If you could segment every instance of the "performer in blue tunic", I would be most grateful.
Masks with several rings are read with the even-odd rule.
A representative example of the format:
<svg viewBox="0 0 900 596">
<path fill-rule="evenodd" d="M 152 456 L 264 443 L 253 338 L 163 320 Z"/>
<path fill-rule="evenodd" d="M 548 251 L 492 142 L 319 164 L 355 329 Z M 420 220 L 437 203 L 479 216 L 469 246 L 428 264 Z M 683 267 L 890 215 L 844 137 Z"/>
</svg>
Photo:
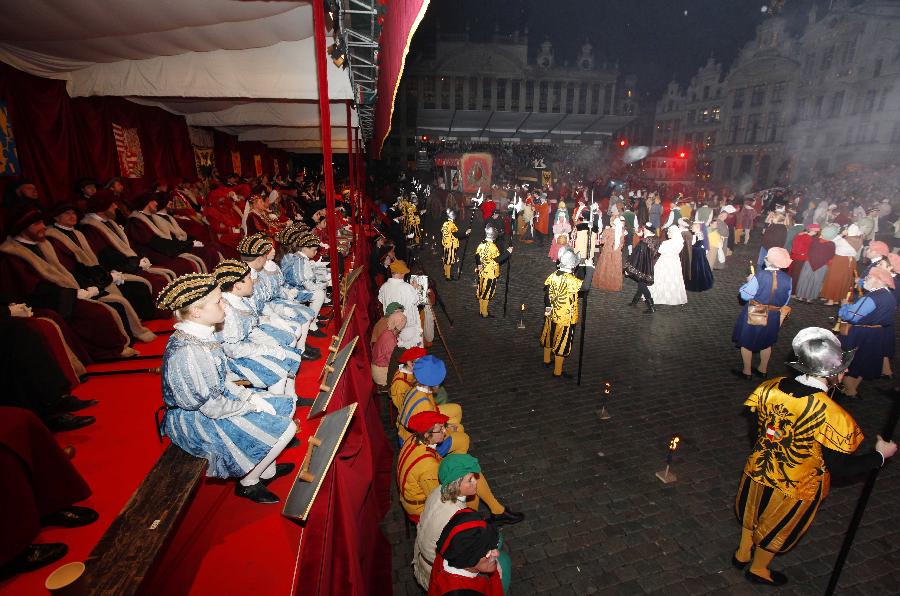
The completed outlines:
<svg viewBox="0 0 900 596">
<path fill-rule="evenodd" d="M 286 252 L 282 258 L 280 266 L 284 276 L 284 280 L 286 285 L 299 291 L 298 300 L 309 303 L 310 307 L 318 317 L 321 309 L 326 300 L 326 289 L 330 284 L 330 274 L 327 274 L 327 267 L 322 267 L 320 262 L 313 260 L 316 256 L 321 245 L 319 238 L 313 232 L 296 229 L 285 234 L 285 244 L 293 252 Z M 317 329 L 317 325 L 315 321 L 311 327 L 313 331 Z"/>
<path fill-rule="evenodd" d="M 249 381 L 255 388 L 268 388 L 272 393 L 294 393 L 294 380 L 301 362 L 301 353 L 290 345 L 297 340 L 290 334 L 279 330 L 277 337 L 287 342 L 283 344 L 258 329 L 258 316 L 244 299 L 252 294 L 253 281 L 250 277 L 250 270 L 248 264 L 235 260 L 223 260 L 215 267 L 214 276 L 222 291 L 225 320 L 221 330 L 215 336 L 221 341 L 228 360 L 229 369 L 240 378 Z"/>
<path fill-rule="evenodd" d="M 314 315 L 311 309 L 293 301 L 288 297 L 281 297 L 282 282 L 283 277 L 279 268 L 271 260 L 274 250 L 271 240 L 262 234 L 255 234 L 242 239 L 237 248 L 242 260 L 248 264 L 251 270 L 251 278 L 254 282 L 253 293 L 250 300 L 259 315 L 264 316 L 272 323 L 283 327 L 287 325 L 277 323 L 279 319 L 298 325 L 300 330 L 297 348 L 302 350 L 303 359 L 315 360 L 321 357 L 320 351 L 312 346 L 306 346 L 306 340 Z"/>
<path fill-rule="evenodd" d="M 872 267 L 863 282 L 866 294 L 853 303 L 842 306 L 839 311 L 839 319 L 846 324 L 842 325 L 841 343 L 844 350 L 857 349 L 856 355 L 843 380 L 842 393 L 847 396 L 858 397 L 858 388 L 863 380 L 877 379 L 881 376 L 884 356 L 890 352 L 885 348 L 889 344 L 893 345 L 895 340 L 893 323 L 897 305 L 897 301 L 893 292 L 894 280 L 889 271 L 881 267 Z"/>
<path fill-rule="evenodd" d="M 158 298 L 158 308 L 173 310 L 177 320 L 175 332 L 170 336 L 162 361 L 162 391 L 165 413 L 160 429 L 173 443 L 190 454 L 208 460 L 207 476 L 223 478 L 241 478 L 235 490 L 236 494 L 259 503 L 277 503 L 280 499 L 266 488 L 266 481 L 291 473 L 294 464 L 276 464 L 275 460 L 296 434 L 297 428 L 292 418 L 296 405 L 296 398 L 243 388 L 227 380 L 227 359 L 221 345 L 214 337 L 216 326 L 224 323 L 225 315 L 220 291 L 212 275 L 188 274 L 175 279 L 162 290 Z"/>
<path fill-rule="evenodd" d="M 744 305 L 733 329 L 732 341 L 740 348 L 743 365 L 742 369 L 732 369 L 732 373 L 747 380 L 752 379 L 752 373 L 767 379 L 767 369 L 772 347 L 777 341 L 782 319 L 782 313 L 787 313 L 786 307 L 790 299 L 792 287 L 792 280 L 789 274 L 784 271 L 790 264 L 792 260 L 785 249 L 778 247 L 769 248 L 764 259 L 765 269 L 748 277 L 747 281 L 739 290 L 740 298 Z M 751 306 L 757 307 L 765 306 L 767 311 L 765 324 L 751 324 L 751 318 L 748 314 Z M 758 368 L 751 371 L 752 356 L 755 351 L 760 353 L 760 363 Z"/>
</svg>

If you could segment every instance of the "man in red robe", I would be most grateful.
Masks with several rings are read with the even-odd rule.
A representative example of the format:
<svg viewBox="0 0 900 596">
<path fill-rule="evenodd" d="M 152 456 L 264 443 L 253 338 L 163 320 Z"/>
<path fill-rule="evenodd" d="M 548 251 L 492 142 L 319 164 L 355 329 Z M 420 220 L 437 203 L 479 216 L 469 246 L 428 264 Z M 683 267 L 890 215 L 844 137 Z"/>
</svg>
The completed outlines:
<svg viewBox="0 0 900 596">
<path fill-rule="evenodd" d="M 192 245 L 190 241 L 173 238 L 171 234 L 159 228 L 152 218 L 157 208 L 157 195 L 149 192 L 134 197 L 131 205 L 132 209 L 125 227 L 127 235 L 132 245 L 141 255 L 150 259 L 153 263 L 174 271 L 179 275 L 194 273 L 204 273 L 206 268 L 203 260 L 188 252 Z"/>
<path fill-rule="evenodd" d="M 112 193 L 100 190 L 87 201 L 87 213 L 80 222 L 78 228 L 84 235 L 102 267 L 109 271 L 115 270 L 127 274 L 137 276 L 146 280 L 151 284 L 154 297 L 177 275 L 172 270 L 154 266 L 146 257 L 139 256 L 132 247 L 124 230 L 115 220 L 117 209 Z M 156 311 L 157 319 L 168 311 Z"/>
<path fill-rule="evenodd" d="M 91 300 L 99 295 L 99 288 L 80 289 L 71 275 L 60 264 L 52 247 L 46 240 L 42 213 L 30 210 L 12 217 L 9 229 L 10 235 L 0 246 L 0 281 L 9 299 L 38 307 L 48 308 L 59 313 L 71 327 L 92 359 L 114 359 L 133 356 L 138 353 L 128 346 L 128 337 L 121 322 L 113 309 L 103 303 Z"/>
<path fill-rule="evenodd" d="M 0 496 L 0 566 L 13 573 L 32 571 L 62 558 L 69 548 L 63 543 L 32 544 L 42 527 L 55 526 L 74 528 L 92 523 L 98 519 L 97 511 L 73 504 L 90 497 L 91 490 L 52 435 L 34 414 L 20 408 L 0 407 L 0 474 L 4 480 Z"/>
</svg>

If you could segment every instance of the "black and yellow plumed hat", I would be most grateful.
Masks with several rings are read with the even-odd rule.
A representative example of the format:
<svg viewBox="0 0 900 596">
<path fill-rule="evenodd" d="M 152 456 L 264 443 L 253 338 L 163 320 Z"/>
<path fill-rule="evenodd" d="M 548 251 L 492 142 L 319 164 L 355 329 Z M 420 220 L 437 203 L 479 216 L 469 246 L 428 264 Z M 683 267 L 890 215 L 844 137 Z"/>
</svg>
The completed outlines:
<svg viewBox="0 0 900 596">
<path fill-rule="evenodd" d="M 263 233 L 257 233 L 243 238 L 239 243 L 237 247 L 239 254 L 243 257 L 258 257 L 267 254 L 273 247 L 272 241 Z"/>
<path fill-rule="evenodd" d="M 218 286 L 214 275 L 195 273 L 183 275 L 175 279 L 164 287 L 160 292 L 157 298 L 157 305 L 160 309 L 177 310 L 187 307 L 213 292 Z"/>
<path fill-rule="evenodd" d="M 233 284 L 243 279 L 249 273 L 250 269 L 248 263 L 233 259 L 225 259 L 217 264 L 213 272 L 215 280 L 218 284 Z"/>
</svg>

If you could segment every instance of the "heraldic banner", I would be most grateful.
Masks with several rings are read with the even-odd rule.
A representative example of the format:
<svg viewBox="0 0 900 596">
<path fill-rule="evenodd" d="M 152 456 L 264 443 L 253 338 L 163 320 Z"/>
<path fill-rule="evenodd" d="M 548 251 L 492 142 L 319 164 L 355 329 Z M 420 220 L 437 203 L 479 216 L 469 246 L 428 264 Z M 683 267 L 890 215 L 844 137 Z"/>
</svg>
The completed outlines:
<svg viewBox="0 0 900 596">
<path fill-rule="evenodd" d="M 255 175 L 260 177 L 262 174 L 262 160 L 260 154 L 255 154 L 253 157 L 254 161 Z"/>
<path fill-rule="evenodd" d="M 20 175 L 20 168 L 18 160 L 15 141 L 6 103 L 0 100 L 0 175 L 9 176 Z"/>
<path fill-rule="evenodd" d="M 241 157 L 239 151 L 231 151 L 231 155 L 232 163 L 233 173 L 239 176 L 242 174 L 241 167 Z"/>
<path fill-rule="evenodd" d="M 121 177 L 128 178 L 142 178 L 144 175 L 144 162 L 138 132 L 136 128 L 125 128 L 119 125 L 113 123 L 112 128 L 118 155 Z"/>
<path fill-rule="evenodd" d="M 214 152 L 212 148 L 193 146 L 196 166 L 198 176 L 206 181 L 211 177 L 214 166 Z"/>
</svg>

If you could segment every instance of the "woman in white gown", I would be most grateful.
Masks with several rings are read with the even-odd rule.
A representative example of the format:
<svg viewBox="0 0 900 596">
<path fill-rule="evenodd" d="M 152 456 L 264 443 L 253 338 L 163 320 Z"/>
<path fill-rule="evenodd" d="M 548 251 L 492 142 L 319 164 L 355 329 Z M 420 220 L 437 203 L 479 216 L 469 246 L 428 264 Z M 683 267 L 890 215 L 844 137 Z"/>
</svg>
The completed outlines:
<svg viewBox="0 0 900 596">
<path fill-rule="evenodd" d="M 672 226 L 667 229 L 668 239 L 662 242 L 658 250 L 659 256 L 654 269 L 654 284 L 649 288 L 655 305 L 681 305 L 687 303 L 687 296 L 682 271 L 681 254 L 684 244 L 683 236 L 677 226 Z"/>
</svg>

